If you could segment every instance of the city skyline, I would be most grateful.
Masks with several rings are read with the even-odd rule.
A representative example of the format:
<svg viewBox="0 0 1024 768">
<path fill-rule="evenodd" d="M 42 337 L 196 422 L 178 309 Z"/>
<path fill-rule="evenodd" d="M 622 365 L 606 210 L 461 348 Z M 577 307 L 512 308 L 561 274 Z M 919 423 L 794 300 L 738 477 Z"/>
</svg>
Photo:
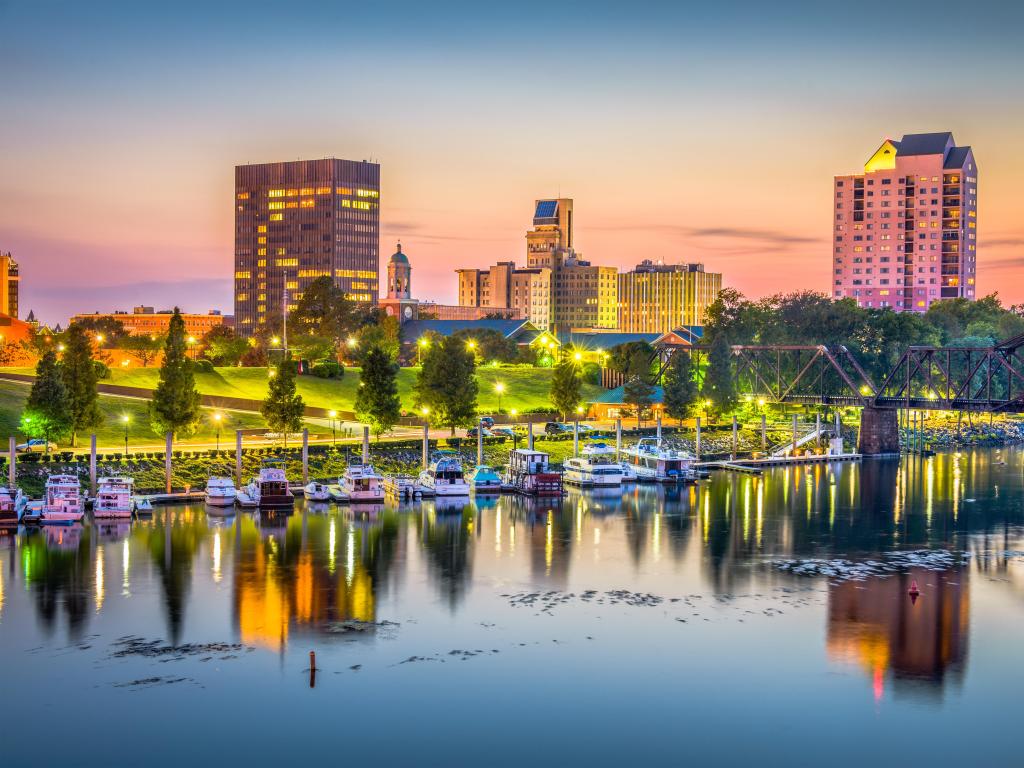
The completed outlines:
<svg viewBox="0 0 1024 768">
<path fill-rule="evenodd" d="M 854 173 L 882 137 L 947 130 L 971 144 L 985 173 L 980 185 L 977 296 L 999 291 L 1005 303 L 1024 301 L 1019 269 L 1024 227 L 1019 223 L 1021 159 L 1014 142 L 1024 123 L 1017 72 L 1023 59 L 1012 34 L 1024 11 L 983 2 L 973 9 L 971 38 L 956 41 L 955 63 L 934 77 L 943 44 L 953 42 L 944 5 L 863 6 L 859 24 L 812 4 L 783 16 L 747 3 L 740 18 L 726 10 L 647 7 L 645 14 L 601 7 L 584 19 L 565 8 L 547 11 L 544 25 L 533 24 L 532 5 L 513 10 L 408 7 L 388 16 L 366 9 L 320 7 L 305 18 L 278 18 L 257 2 L 239 23 L 239 4 L 220 4 L 193 30 L 187 5 L 161 10 L 116 4 L 46 14 L 26 3 L 0 3 L 0 24 L 10 31 L 11 75 L 3 90 L 8 114 L 0 129 L 7 173 L 0 182 L 0 250 L 12 252 L 22 269 L 22 312 L 60 323 L 72 312 L 106 311 L 137 304 L 232 311 L 233 167 L 244 164 L 331 156 L 381 163 L 381 254 L 398 239 L 417 264 L 417 294 L 454 304 L 453 269 L 521 259 L 524 232 L 535 198 L 573 197 L 578 207 L 576 248 L 592 263 L 627 269 L 645 259 L 703 263 L 750 297 L 804 288 L 830 294 L 829 203 L 833 176 Z M 909 24 L 936 47 L 896 85 L 884 53 L 903 44 Z M 851 45 L 860 53 L 856 77 L 844 76 Z M 558 99 L 533 100 L 557 84 Z M 869 21 L 884 8 L 886 25 Z M 48 56 L 37 55 L 45 35 Z"/>
</svg>

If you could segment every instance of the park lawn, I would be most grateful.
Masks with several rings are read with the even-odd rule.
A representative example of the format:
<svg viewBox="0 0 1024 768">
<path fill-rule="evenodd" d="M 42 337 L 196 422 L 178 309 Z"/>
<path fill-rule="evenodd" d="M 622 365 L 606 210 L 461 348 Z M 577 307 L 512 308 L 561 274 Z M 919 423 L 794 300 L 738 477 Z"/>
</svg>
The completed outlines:
<svg viewBox="0 0 1024 768">
<path fill-rule="evenodd" d="M 162 439 L 149 428 L 148 401 L 101 395 L 99 401 L 104 423 L 96 430 L 98 443 L 102 446 L 123 446 L 124 436 L 124 415 L 129 417 L 129 444 L 158 443 Z M 26 438 L 19 428 L 20 418 L 30 385 L 0 380 L 0 436 L 15 435 L 20 443 Z M 235 429 L 265 429 L 266 425 L 262 415 L 235 411 L 222 411 L 221 439 L 225 446 L 233 443 Z M 203 408 L 205 416 L 199 431 L 188 439 L 194 441 L 211 440 L 215 438 L 216 430 L 212 417 L 213 409 Z M 325 433 L 325 427 L 311 427 L 311 432 Z M 87 444 L 88 437 L 79 435 L 79 445 Z M 0 451 L 6 450 L 6 441 Z"/>
<path fill-rule="evenodd" d="M 500 381 L 506 388 L 501 397 L 501 409 L 506 412 L 513 408 L 521 412 L 550 408 L 549 395 L 552 369 L 521 366 L 499 367 L 486 366 L 478 369 L 477 375 L 479 386 L 478 407 L 482 413 L 497 412 L 498 400 L 494 385 Z M 232 368 L 217 368 L 211 373 L 196 372 L 197 389 L 205 395 L 262 400 L 266 395 L 268 379 L 267 368 Z M 321 379 L 307 375 L 297 377 L 297 388 L 307 405 L 353 412 L 359 377 L 359 368 L 348 368 L 340 380 Z M 112 369 L 109 377 L 103 383 L 154 389 L 159 381 L 159 368 L 132 368 L 128 369 Z M 413 389 L 418 371 L 415 366 L 399 370 L 398 385 L 403 408 L 410 411 L 414 408 Z M 603 391 L 598 385 L 582 384 L 583 400 L 591 400 Z M 35 370 L 28 368 L 10 368 L 6 371 L 32 374 Z"/>
</svg>

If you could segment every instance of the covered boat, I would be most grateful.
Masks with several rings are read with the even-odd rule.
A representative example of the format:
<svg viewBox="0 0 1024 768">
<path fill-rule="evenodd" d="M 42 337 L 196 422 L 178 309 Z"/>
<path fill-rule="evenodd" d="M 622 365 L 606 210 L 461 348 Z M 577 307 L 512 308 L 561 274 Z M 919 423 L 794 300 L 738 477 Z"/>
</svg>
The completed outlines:
<svg viewBox="0 0 1024 768">
<path fill-rule="evenodd" d="M 464 477 L 461 461 L 457 454 L 450 452 L 441 452 L 428 468 L 422 471 L 419 476 L 419 485 L 436 497 L 445 496 L 468 496 L 470 488 Z"/>
<path fill-rule="evenodd" d="M 99 479 L 96 499 L 93 504 L 93 518 L 131 518 L 134 504 L 133 493 L 134 482 L 132 478 L 119 476 Z"/>
<path fill-rule="evenodd" d="M 549 468 L 549 458 L 547 453 L 531 449 L 516 449 L 510 452 L 508 468 L 505 477 L 506 484 L 519 493 L 532 496 L 562 496 L 562 478 L 560 473 L 553 471 Z"/>
<path fill-rule="evenodd" d="M 616 450 L 604 443 L 594 443 L 583 446 L 581 457 L 571 458 L 565 461 L 563 479 L 565 483 L 586 487 L 596 486 L 609 487 L 619 487 L 623 480 L 622 465 L 618 462 Z"/>
</svg>

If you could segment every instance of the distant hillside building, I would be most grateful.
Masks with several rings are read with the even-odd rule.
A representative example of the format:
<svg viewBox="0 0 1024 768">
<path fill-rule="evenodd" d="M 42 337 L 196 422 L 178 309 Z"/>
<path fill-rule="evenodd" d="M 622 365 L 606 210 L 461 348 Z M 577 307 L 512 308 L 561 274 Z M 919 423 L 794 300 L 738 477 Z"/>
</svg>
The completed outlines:
<svg viewBox="0 0 1024 768">
<path fill-rule="evenodd" d="M 705 272 L 703 264 L 662 264 L 644 260 L 631 271 L 618 274 L 618 330 L 630 333 L 665 333 L 675 328 L 701 326 L 705 325 L 708 307 L 717 299 L 722 287 L 721 273 Z"/>
<path fill-rule="evenodd" d="M 19 317 L 19 286 L 20 280 L 18 263 L 13 259 L 12 254 L 8 253 L 0 253 L 0 313 L 15 318 Z"/>
<path fill-rule="evenodd" d="M 906 134 L 900 141 L 886 139 L 865 164 L 864 173 L 834 177 L 833 252 L 832 295 L 836 298 L 853 297 L 860 306 L 923 312 L 934 302 L 950 298 L 975 299 L 977 224 L 977 166 L 971 148 L 957 146 L 951 133 Z"/>
<path fill-rule="evenodd" d="M 250 336 L 257 327 L 283 312 L 286 290 L 288 309 L 294 308 L 304 289 L 316 278 L 327 276 L 352 299 L 374 305 L 378 300 L 380 166 L 376 163 L 331 159 L 236 166 L 235 171 L 235 256 L 234 301 L 238 332 Z"/>
<path fill-rule="evenodd" d="M 131 313 L 124 311 L 117 311 L 110 313 L 77 314 L 70 319 L 71 323 L 92 320 L 110 319 L 121 323 L 128 335 L 150 335 L 159 336 L 167 333 L 173 313 L 169 311 L 156 312 L 153 307 L 143 306 L 135 306 Z M 199 339 L 213 328 L 230 323 L 230 319 L 214 309 L 206 314 L 181 313 L 187 335 Z"/>
</svg>

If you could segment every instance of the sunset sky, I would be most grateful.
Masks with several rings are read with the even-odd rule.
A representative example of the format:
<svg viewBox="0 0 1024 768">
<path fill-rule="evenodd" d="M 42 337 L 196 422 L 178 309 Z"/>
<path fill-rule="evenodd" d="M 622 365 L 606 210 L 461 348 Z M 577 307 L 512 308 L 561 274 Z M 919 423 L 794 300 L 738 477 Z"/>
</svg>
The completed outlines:
<svg viewBox="0 0 1024 768">
<path fill-rule="evenodd" d="M 22 310 L 62 324 L 73 312 L 129 308 L 136 303 L 230 312 L 233 259 L 233 168 L 236 164 L 334 156 L 382 163 L 381 255 L 385 261 L 399 238 L 412 261 L 414 296 L 454 302 L 456 267 L 523 259 L 534 198 L 560 195 L 575 198 L 576 249 L 595 263 L 630 267 L 643 258 L 702 262 L 748 296 L 829 286 L 832 175 L 857 171 L 887 135 L 952 130 L 958 143 L 973 146 L 979 167 L 978 295 L 998 291 L 1005 302 L 1024 302 L 1024 47 L 1021 42 L 1024 3 L 959 3 L 667 3 L 263 3 L 61 3 L 0 0 L 3 76 L 0 80 L 0 251 L 12 251 L 22 267 Z"/>
</svg>

